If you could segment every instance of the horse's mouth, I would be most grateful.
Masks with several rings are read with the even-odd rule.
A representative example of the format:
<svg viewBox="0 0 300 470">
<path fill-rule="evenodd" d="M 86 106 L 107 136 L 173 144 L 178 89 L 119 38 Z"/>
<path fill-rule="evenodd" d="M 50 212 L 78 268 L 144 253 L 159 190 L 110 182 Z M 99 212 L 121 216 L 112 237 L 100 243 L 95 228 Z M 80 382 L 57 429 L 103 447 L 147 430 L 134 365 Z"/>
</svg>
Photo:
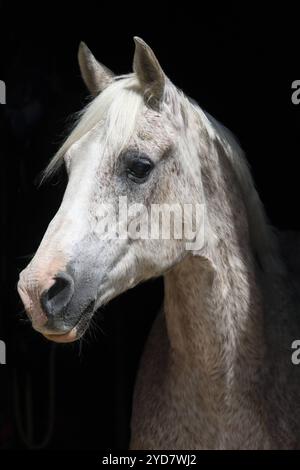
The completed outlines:
<svg viewBox="0 0 300 470">
<path fill-rule="evenodd" d="M 71 330 L 65 333 L 42 334 L 45 338 L 51 341 L 59 343 L 68 343 L 76 341 L 82 337 L 88 328 L 89 324 L 94 312 L 95 300 L 93 300 L 83 312 L 80 317 L 77 323 Z"/>
</svg>

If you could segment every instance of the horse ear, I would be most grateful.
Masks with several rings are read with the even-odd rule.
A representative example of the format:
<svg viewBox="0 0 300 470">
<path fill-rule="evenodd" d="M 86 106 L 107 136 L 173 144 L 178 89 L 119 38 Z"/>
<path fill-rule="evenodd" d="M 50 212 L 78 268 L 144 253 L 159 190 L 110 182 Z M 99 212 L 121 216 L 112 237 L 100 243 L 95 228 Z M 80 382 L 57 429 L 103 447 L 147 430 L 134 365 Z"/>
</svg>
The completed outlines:
<svg viewBox="0 0 300 470">
<path fill-rule="evenodd" d="M 79 47 L 78 54 L 78 58 L 81 74 L 84 81 L 91 94 L 95 96 L 105 89 L 112 81 L 114 74 L 106 67 L 97 61 L 92 53 L 85 43 L 81 42 Z"/>
<path fill-rule="evenodd" d="M 133 69 L 137 76 L 139 81 L 143 88 L 146 101 L 150 106 L 159 107 L 159 104 L 163 97 L 166 77 L 160 65 L 151 48 L 139 37 L 134 37 L 135 45 L 135 50 L 133 64 Z"/>
</svg>

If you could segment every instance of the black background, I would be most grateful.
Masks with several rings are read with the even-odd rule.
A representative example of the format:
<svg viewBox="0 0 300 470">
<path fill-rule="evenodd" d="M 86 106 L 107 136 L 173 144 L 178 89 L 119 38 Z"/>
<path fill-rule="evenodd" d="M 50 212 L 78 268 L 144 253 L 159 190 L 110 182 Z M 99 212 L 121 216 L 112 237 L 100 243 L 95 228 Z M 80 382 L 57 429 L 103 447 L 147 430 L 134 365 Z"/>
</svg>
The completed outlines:
<svg viewBox="0 0 300 470">
<path fill-rule="evenodd" d="M 77 60 L 77 51 L 80 40 L 84 40 L 99 60 L 118 74 L 130 72 L 134 48 L 133 35 L 141 36 L 153 49 L 166 73 L 172 81 L 235 133 L 247 154 L 257 187 L 272 223 L 280 229 L 299 229 L 298 204 L 299 187 L 298 178 L 300 107 L 291 103 L 291 82 L 300 78 L 299 29 L 300 17 L 294 7 L 269 7 L 267 11 L 227 5 L 221 8 L 215 4 L 209 9 L 201 3 L 187 3 L 180 7 L 165 3 L 113 4 L 109 6 L 101 2 L 59 3 L 51 2 L 19 4 L 12 2 L 0 2 L 0 79 L 4 80 L 7 88 L 7 105 L 0 105 L 1 211 L 1 299 L 0 338 L 7 343 L 7 365 L 0 366 L 0 448 L 21 449 L 40 444 L 52 422 L 52 433 L 46 444 L 46 449 L 93 449 L 124 448 L 128 446 L 130 409 L 134 379 L 139 358 L 149 327 L 163 297 L 162 280 L 152 281 L 136 288 L 115 300 L 96 316 L 96 325 L 79 344 L 55 347 L 35 333 L 23 319 L 22 306 L 16 292 L 18 274 L 26 265 L 37 248 L 46 228 L 59 206 L 66 182 L 63 171 L 46 185 L 38 188 L 38 177 L 66 134 L 70 115 L 80 109 L 87 101 L 88 95 L 81 80 Z"/>
</svg>

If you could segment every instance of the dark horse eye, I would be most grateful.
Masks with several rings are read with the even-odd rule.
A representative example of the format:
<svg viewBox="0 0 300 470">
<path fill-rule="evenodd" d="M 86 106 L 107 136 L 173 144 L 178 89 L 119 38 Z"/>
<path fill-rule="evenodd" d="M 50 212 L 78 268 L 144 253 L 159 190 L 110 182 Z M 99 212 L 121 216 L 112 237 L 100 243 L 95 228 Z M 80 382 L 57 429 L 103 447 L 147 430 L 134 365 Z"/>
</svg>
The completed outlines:
<svg viewBox="0 0 300 470">
<path fill-rule="evenodd" d="M 137 156 L 139 157 L 131 158 L 127 161 L 127 165 L 126 169 L 128 178 L 132 180 L 137 183 L 140 183 L 145 182 L 154 165 L 151 160 L 145 157 L 143 157 Z"/>
</svg>

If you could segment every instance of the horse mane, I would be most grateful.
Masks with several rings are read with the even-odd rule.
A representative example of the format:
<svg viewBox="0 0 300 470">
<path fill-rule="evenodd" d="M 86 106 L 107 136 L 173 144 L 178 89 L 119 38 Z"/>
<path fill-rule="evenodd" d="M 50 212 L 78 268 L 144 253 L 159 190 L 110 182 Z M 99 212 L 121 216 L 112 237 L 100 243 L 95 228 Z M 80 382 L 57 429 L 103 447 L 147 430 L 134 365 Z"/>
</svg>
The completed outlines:
<svg viewBox="0 0 300 470">
<path fill-rule="evenodd" d="M 136 126 L 136 120 L 143 103 L 143 96 L 139 86 L 137 78 L 133 74 L 129 74 L 116 77 L 111 85 L 104 90 L 97 96 L 85 107 L 80 112 L 75 115 L 72 131 L 47 166 L 43 174 L 43 180 L 47 179 L 53 175 L 64 162 L 64 157 L 74 144 L 97 125 L 103 125 L 105 128 L 105 143 L 107 143 L 119 152 L 125 147 L 133 133 Z M 110 138 L 113 132 L 113 139 Z"/>
<path fill-rule="evenodd" d="M 247 214 L 249 227 L 251 245 L 254 253 L 263 271 L 271 273 L 284 273 L 286 270 L 279 254 L 279 244 L 277 236 L 274 229 L 270 224 L 263 205 L 257 191 L 251 174 L 250 167 L 244 152 L 232 132 L 208 113 L 203 111 L 198 105 L 194 104 L 193 105 L 205 123 L 210 136 L 213 136 L 214 140 L 218 141 L 221 145 L 239 181 L 243 199 Z"/>
<path fill-rule="evenodd" d="M 233 169 L 240 184 L 243 199 L 247 214 L 252 249 L 263 271 L 282 274 L 287 272 L 280 256 L 279 241 L 274 229 L 270 224 L 264 208 L 255 186 L 251 173 L 249 164 L 242 149 L 233 133 L 222 124 L 201 108 L 196 101 L 186 96 L 183 92 L 168 81 L 166 86 L 165 97 L 168 107 L 175 119 L 180 119 L 184 122 L 189 122 L 189 113 L 194 113 L 198 118 L 199 127 L 206 130 L 209 139 L 213 142 L 218 142 L 221 146 Z"/>
</svg>

